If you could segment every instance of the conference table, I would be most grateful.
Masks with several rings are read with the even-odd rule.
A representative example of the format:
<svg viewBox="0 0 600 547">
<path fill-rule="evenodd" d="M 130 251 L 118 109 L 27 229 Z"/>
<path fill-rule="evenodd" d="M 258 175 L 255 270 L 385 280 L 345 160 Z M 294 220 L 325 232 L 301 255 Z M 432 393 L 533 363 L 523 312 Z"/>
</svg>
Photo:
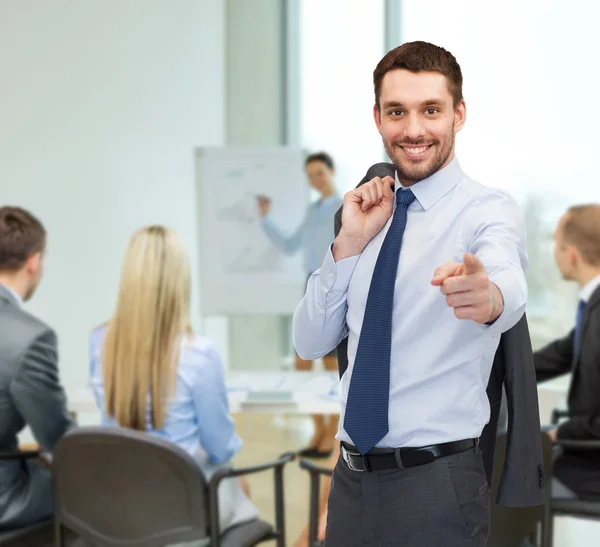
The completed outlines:
<svg viewBox="0 0 600 547">
<path fill-rule="evenodd" d="M 230 410 L 234 414 L 248 412 L 263 413 L 312 414 L 339 414 L 338 391 L 338 372 L 308 372 L 293 371 L 289 372 L 271 371 L 233 371 L 226 374 L 225 380 Z M 97 412 L 96 402 L 89 386 L 76 389 L 68 394 L 69 410 L 76 414 Z"/>
<path fill-rule="evenodd" d="M 334 372 L 231 371 L 226 374 L 226 384 L 230 409 L 233 414 L 247 413 L 298 414 L 339 414 L 338 391 L 338 373 Z M 553 408 L 565 408 L 570 378 L 569 374 L 538 384 L 538 394 L 540 421 L 542 425 L 549 424 Z M 90 425 L 98 422 L 98 410 L 91 388 L 87 386 L 74 389 L 68 393 L 68 403 L 70 412 L 76 417 L 81 425 Z M 37 446 L 30 431 L 27 427 L 19 436 L 22 448 L 36 448 Z"/>
<path fill-rule="evenodd" d="M 338 391 L 338 372 L 328 372 L 232 371 L 226 374 L 226 382 L 230 411 L 235 414 L 249 412 L 263 413 L 306 414 L 339 414 Z M 543 425 L 549 423 L 553 407 L 564 407 L 571 375 L 564 375 L 538 385 L 538 394 L 540 421 Z M 69 393 L 68 399 L 70 411 L 76 414 L 87 413 L 97 413 L 97 407 L 90 387 L 81 387 Z"/>
</svg>

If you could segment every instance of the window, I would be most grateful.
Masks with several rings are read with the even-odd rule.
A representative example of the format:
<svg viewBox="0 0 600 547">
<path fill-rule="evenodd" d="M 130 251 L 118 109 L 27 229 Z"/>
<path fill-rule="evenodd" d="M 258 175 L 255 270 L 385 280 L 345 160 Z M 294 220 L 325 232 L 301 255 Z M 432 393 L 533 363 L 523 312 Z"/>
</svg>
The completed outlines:
<svg viewBox="0 0 600 547">
<path fill-rule="evenodd" d="M 512 193 L 524 210 L 527 218 L 529 266 L 527 274 L 529 287 L 528 317 L 534 348 L 566 333 L 574 324 L 577 288 L 574 284 L 562 281 L 554 264 L 552 234 L 560 216 L 571 204 L 598 200 L 599 195 L 594 153 L 598 140 L 595 130 L 600 126 L 600 109 L 596 108 L 596 92 L 600 80 L 592 56 L 596 22 L 600 17 L 600 3 L 527 2 L 508 0 L 500 3 L 474 2 L 466 0 L 406 0 L 402 3 L 401 34 L 403 41 L 426 40 L 446 48 L 455 55 L 463 70 L 465 99 L 467 104 L 467 124 L 457 139 L 457 154 L 464 170 L 483 184 L 504 188 Z"/>
<path fill-rule="evenodd" d="M 384 53 L 384 4 L 382 0 L 327 0 L 303 0 L 301 4 L 300 23 L 300 94 L 301 116 L 300 121 L 301 145 L 309 152 L 324 150 L 331 154 L 337 166 L 336 184 L 341 196 L 355 186 L 363 177 L 369 166 L 383 159 L 383 148 L 373 120 L 372 109 L 374 103 L 372 72 Z"/>
</svg>

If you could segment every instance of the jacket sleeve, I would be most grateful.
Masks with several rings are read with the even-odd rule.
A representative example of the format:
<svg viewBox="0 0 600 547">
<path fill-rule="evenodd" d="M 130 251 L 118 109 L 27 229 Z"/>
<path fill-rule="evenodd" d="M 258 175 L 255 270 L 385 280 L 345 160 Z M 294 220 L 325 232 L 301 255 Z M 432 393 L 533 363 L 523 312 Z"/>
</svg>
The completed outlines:
<svg viewBox="0 0 600 547">
<path fill-rule="evenodd" d="M 600 386 L 600 345 L 597 334 L 600 330 L 600 311 L 589 315 L 586 322 L 582 342 L 580 360 L 577 365 L 576 384 L 584 381 L 587 387 L 576 392 L 577 401 L 574 401 L 569 410 L 575 414 L 559 426 L 557 433 L 557 439 L 588 440 L 600 440 L 600 396 L 598 396 L 598 390 Z"/>
<path fill-rule="evenodd" d="M 67 399 L 59 380 L 57 342 L 55 333 L 48 329 L 35 338 L 23 357 L 20 365 L 10 385 L 11 396 L 17 409 L 32 431 L 35 438 L 45 451 L 52 452 L 58 442 L 63 436 L 74 424 L 67 409 Z"/>
<path fill-rule="evenodd" d="M 507 398 L 508 424 L 506 452 L 503 470 L 497 498 L 498 505 L 518 507 L 542 505 L 545 501 L 544 465 L 537 390 L 530 337 L 525 313 L 516 325 L 503 334 L 501 338 L 506 375 L 505 380 L 505 387 Z"/>
<path fill-rule="evenodd" d="M 569 334 L 562 338 L 552 342 L 534 353 L 534 361 L 537 381 L 541 382 L 570 372 L 572 365 L 573 356 L 574 334 L 574 328 Z"/>
</svg>

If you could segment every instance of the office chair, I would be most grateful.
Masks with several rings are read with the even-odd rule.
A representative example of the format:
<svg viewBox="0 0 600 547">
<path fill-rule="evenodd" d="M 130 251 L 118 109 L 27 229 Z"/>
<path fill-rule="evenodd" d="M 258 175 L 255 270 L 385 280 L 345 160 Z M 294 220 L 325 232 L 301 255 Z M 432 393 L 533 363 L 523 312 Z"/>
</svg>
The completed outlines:
<svg viewBox="0 0 600 547">
<path fill-rule="evenodd" d="M 54 453 L 52 465 L 54 480 L 56 547 L 65 547 L 65 532 L 70 531 L 92 544 L 104 547 L 162 547 L 166 545 L 203 539 L 208 540 L 207 547 L 251 547 L 268 540 L 275 540 L 278 547 L 285 547 L 285 533 L 283 487 L 283 466 L 294 458 L 293 454 L 286 454 L 272 462 L 242 469 L 219 469 L 208 483 L 195 460 L 184 450 L 172 443 L 146 433 L 122 428 L 100 427 L 82 427 L 71 431 L 60 441 Z M 264 471 L 274 470 L 276 526 L 258 519 L 232 527 L 222 533 L 219 528 L 217 488 L 222 479 Z"/>
<path fill-rule="evenodd" d="M 319 511 L 320 489 L 321 475 L 332 477 L 333 469 L 318 466 L 308 460 L 302 459 L 298 462 L 301 468 L 309 472 L 310 478 L 309 518 L 309 547 L 322 547 L 323 543 L 317 540 L 319 519 L 320 518 Z"/>
<path fill-rule="evenodd" d="M 545 518 L 546 522 L 543 547 L 552 547 L 553 543 L 553 517 L 559 515 L 600 519 L 600 497 L 596 500 L 588 500 L 565 498 L 559 498 L 551 497 L 546 506 L 546 514 Z M 582 452 L 597 452 L 600 459 L 600 440 L 559 440 L 555 444 L 562 447 L 566 450 Z M 560 418 L 569 416 L 568 411 L 563 409 L 554 409 L 552 415 L 551 423 L 557 425 Z"/>
</svg>

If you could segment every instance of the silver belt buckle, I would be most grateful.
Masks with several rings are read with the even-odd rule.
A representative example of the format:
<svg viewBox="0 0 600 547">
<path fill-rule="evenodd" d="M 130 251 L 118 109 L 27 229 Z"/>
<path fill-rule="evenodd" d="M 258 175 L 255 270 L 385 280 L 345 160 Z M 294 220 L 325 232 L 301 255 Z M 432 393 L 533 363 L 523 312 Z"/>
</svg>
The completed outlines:
<svg viewBox="0 0 600 547">
<path fill-rule="evenodd" d="M 342 456 L 344 460 L 348 466 L 350 470 L 357 472 L 364 472 L 365 470 L 354 467 L 351 461 L 350 455 L 349 453 L 343 445 L 342 448 Z M 353 454 L 351 455 L 362 456 L 359 454 Z"/>
</svg>

